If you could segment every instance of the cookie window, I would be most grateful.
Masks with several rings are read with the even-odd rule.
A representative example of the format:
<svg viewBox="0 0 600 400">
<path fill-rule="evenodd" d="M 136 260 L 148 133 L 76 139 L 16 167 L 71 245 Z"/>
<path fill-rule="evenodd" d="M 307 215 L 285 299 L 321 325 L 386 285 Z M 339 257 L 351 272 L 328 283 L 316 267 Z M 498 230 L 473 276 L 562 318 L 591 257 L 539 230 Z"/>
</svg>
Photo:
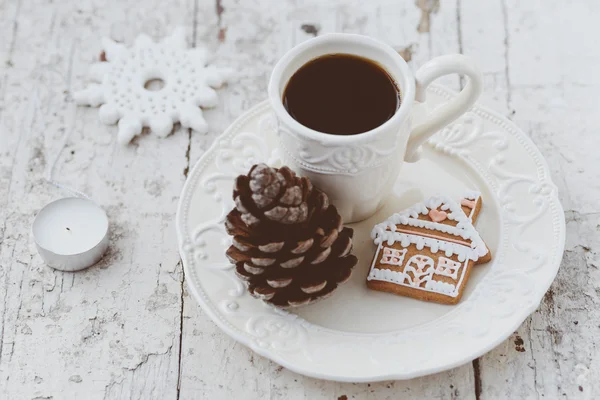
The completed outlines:
<svg viewBox="0 0 600 400">
<path fill-rule="evenodd" d="M 381 259 L 381 264 L 386 264 L 396 266 L 401 266 L 404 261 L 405 256 L 407 251 L 406 249 L 399 250 L 387 247 L 383 247 L 383 255 Z"/>
<path fill-rule="evenodd" d="M 436 275 L 446 276 L 456 280 L 458 277 L 458 271 L 462 265 L 462 263 L 443 257 L 439 257 L 437 266 L 435 270 Z"/>
</svg>

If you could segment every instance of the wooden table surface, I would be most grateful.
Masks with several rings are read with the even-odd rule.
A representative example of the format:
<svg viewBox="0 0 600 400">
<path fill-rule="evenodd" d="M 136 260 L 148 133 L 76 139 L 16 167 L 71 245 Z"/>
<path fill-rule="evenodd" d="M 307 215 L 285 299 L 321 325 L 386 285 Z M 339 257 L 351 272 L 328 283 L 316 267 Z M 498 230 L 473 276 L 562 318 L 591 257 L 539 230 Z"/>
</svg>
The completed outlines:
<svg viewBox="0 0 600 400">
<path fill-rule="evenodd" d="M 361 0 L 357 1 L 283 0 L 78 0 L 0 0 L 0 399 L 554 399 L 595 399 L 600 397 L 600 133 L 600 2 L 593 0 Z M 510 338 L 488 354 L 462 367 L 420 379 L 366 384 L 333 383 L 299 376 L 257 355 L 220 332 L 187 292 L 173 223 L 178 198 L 189 169 L 219 133 L 241 113 L 265 98 L 267 79 L 276 60 L 291 46 L 315 35 L 332 31 L 361 33 L 377 37 L 397 48 L 414 69 L 435 55 L 460 52 L 477 59 L 486 77 L 482 102 L 509 117 L 529 135 L 547 159 L 567 215 L 567 245 L 559 275 L 534 314 Z M 95 109 L 74 106 L 72 93 L 86 86 L 90 64 L 98 59 L 103 35 L 128 44 L 142 31 L 158 40 L 180 25 L 188 26 L 189 44 L 207 43 L 219 64 L 236 68 L 240 77 L 219 92 L 220 106 L 205 113 L 211 128 L 206 136 L 179 128 L 165 140 L 146 133 L 124 148 L 116 142 L 116 127 L 101 125 Z M 106 209 L 112 224 L 111 248 L 100 264 L 80 273 L 64 273 L 45 267 L 30 238 L 30 226 L 35 213 L 48 202 L 66 195 L 43 181 L 66 129 L 74 129 L 56 168 L 57 178 L 85 191 Z M 34 107 L 32 92 L 39 90 L 41 108 Z M 442 82 L 457 89 L 461 82 L 452 77 Z"/>
</svg>

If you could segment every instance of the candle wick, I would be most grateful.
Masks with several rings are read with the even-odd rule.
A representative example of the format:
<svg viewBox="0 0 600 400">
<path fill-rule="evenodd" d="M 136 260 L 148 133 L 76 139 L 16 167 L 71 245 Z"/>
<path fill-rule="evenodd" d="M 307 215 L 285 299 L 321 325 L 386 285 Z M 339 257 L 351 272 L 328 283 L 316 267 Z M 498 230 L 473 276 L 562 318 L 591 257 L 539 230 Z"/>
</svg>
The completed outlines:
<svg viewBox="0 0 600 400">
<path fill-rule="evenodd" d="M 66 227 L 66 230 L 70 231 L 70 228 L 68 227 Z"/>
</svg>

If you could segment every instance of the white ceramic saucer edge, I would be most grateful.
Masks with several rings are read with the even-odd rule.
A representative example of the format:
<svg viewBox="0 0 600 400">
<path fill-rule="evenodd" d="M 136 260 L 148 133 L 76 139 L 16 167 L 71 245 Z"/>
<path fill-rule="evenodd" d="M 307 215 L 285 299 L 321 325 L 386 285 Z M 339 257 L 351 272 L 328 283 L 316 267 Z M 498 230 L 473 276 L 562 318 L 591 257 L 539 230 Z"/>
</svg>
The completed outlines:
<svg viewBox="0 0 600 400">
<path fill-rule="evenodd" d="M 544 265 L 547 270 L 544 281 L 536 282 L 536 299 L 520 309 L 517 318 L 513 318 L 512 324 L 501 327 L 503 332 L 471 352 L 454 358 L 453 361 L 432 367 L 401 372 L 366 374 L 360 374 L 351 376 L 332 373 L 320 373 L 294 364 L 281 357 L 270 347 L 264 347 L 227 322 L 201 289 L 191 279 L 187 280 L 189 289 L 205 311 L 218 326 L 235 339 L 248 346 L 258 353 L 276 362 L 293 371 L 317 378 L 341 381 L 373 381 L 393 379 L 406 379 L 434 373 L 464 364 L 494 348 L 509 336 L 538 305 L 554 278 L 559 266 L 565 238 L 564 215 L 549 176 L 548 166 L 538 150 L 528 137 L 523 134 L 512 123 L 496 113 L 477 105 L 471 111 L 497 124 L 505 130 L 510 131 L 517 136 L 520 143 L 536 161 L 542 183 L 550 186 L 550 192 L 545 195 L 552 204 L 553 210 L 553 226 L 557 234 L 554 250 L 555 256 Z M 188 178 L 184 187 L 177 212 L 177 232 L 186 276 L 192 276 L 191 245 L 184 228 L 185 224 L 184 218 L 187 212 L 186 194 L 190 189 L 191 178 Z M 219 147 L 221 138 L 226 138 L 254 114 L 264 111 L 265 102 L 256 106 L 238 118 L 211 147 L 192 169 L 190 177 L 213 157 L 214 150 Z M 468 154 L 461 154 L 460 146 L 455 145 L 473 139 L 446 132 L 441 134 L 442 138 L 433 139 L 429 144 L 440 151 L 467 158 Z M 439 87 L 435 87 L 431 90 L 438 95 L 447 98 L 453 96 L 452 91 Z M 510 207 L 510 198 L 505 205 Z M 494 135 L 490 133 L 490 138 L 494 140 Z"/>
</svg>

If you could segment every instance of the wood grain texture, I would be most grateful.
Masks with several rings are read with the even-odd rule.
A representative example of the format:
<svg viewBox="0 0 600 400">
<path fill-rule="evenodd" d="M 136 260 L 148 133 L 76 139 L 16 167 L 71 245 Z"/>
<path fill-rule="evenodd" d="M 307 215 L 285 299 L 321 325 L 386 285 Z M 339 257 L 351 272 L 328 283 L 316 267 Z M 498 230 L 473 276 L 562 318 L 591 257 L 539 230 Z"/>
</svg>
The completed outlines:
<svg viewBox="0 0 600 400">
<path fill-rule="evenodd" d="M 573 2 L 500 0 L 392 1 L 243 0 L 109 1 L 50 2 L 35 0 L 0 0 L 0 393 L 8 399 L 344 399 L 596 399 L 600 393 L 600 272 L 600 174 L 597 155 L 591 149 L 598 147 L 600 60 L 597 42 L 600 5 L 591 0 Z M 265 98 L 268 76 L 277 59 L 290 47 L 313 36 L 332 31 L 363 33 L 383 40 L 398 49 L 414 69 L 438 54 L 462 52 L 476 59 L 484 71 L 485 93 L 481 101 L 513 119 L 534 141 L 547 159 L 567 215 L 567 246 L 560 274 L 538 310 L 504 343 L 480 359 L 454 370 L 414 380 L 365 384 L 334 383 L 302 377 L 256 355 L 221 332 L 201 310 L 185 289 L 173 223 L 178 197 L 188 170 L 221 131 L 245 110 Z M 181 23 L 189 28 L 189 44 L 206 43 L 215 55 L 215 62 L 238 69 L 236 80 L 220 91 L 220 105 L 204 114 L 211 128 L 206 136 L 179 129 L 165 140 L 146 133 L 124 148 L 116 143 L 116 128 L 99 124 L 96 109 L 74 107 L 70 93 L 85 86 L 89 64 L 99 57 L 102 35 L 130 44 L 140 31 L 159 39 Z M 109 253 L 99 265 L 79 273 L 62 273 L 45 267 L 28 237 L 32 218 L 45 203 L 66 195 L 45 184 L 43 178 L 66 130 L 73 130 L 57 169 L 57 177 L 88 193 L 107 209 L 113 227 Z M 38 89 L 42 110 L 32 107 L 32 94 Z M 457 89 L 461 82 L 450 76 L 441 82 Z"/>
<path fill-rule="evenodd" d="M 481 359 L 482 398 L 510 398 L 541 399 L 545 398 L 596 399 L 600 394 L 600 384 L 594 377 L 600 376 L 600 326 L 599 235 L 600 200 L 598 196 L 600 169 L 592 166 L 598 141 L 597 128 L 599 120 L 598 76 L 590 71 L 600 64 L 600 55 L 594 43 L 595 29 L 591 23 L 600 17 L 600 6 L 595 2 L 577 2 L 570 4 L 555 2 L 544 3 L 543 13 L 539 13 L 541 3 L 504 0 L 500 5 L 505 23 L 504 77 L 499 79 L 506 88 L 507 113 L 539 147 L 549 164 L 553 180 L 557 184 L 567 221 L 567 242 L 562 264 L 557 277 L 538 309 L 505 343 Z"/>
<path fill-rule="evenodd" d="M 8 38 L 15 43 L 2 52 L 1 76 L 5 77 L 0 106 L 3 126 L 1 143 L 2 243 L 0 251 L 0 293 L 2 316 L 0 350 L 0 393 L 7 399 L 53 398 L 58 399 L 83 398 L 175 398 L 177 394 L 181 305 L 182 270 L 177 251 L 173 217 L 182 183 L 188 137 L 186 132 L 177 132 L 167 141 L 147 134 L 126 148 L 116 145 L 116 127 L 106 127 L 98 122 L 97 109 L 75 108 L 71 98 L 72 91 L 83 87 L 87 81 L 89 64 L 99 58 L 101 35 L 130 43 L 140 31 L 160 38 L 178 24 L 192 24 L 193 2 L 116 2 L 109 8 L 99 2 L 48 2 L 23 0 L 1 4 L 2 26 L 10 26 Z M 88 193 L 107 210 L 112 226 L 110 251 L 100 264 L 80 273 L 62 273 L 45 267 L 32 244 L 29 231 L 33 216 L 46 202 L 66 195 L 44 183 L 43 177 L 65 131 L 72 128 L 73 132 L 57 169 L 57 176 Z M 37 88 L 41 102 L 41 111 L 32 107 L 32 94 Z M 45 114 L 46 126 L 42 125 L 41 113 Z"/>
</svg>

